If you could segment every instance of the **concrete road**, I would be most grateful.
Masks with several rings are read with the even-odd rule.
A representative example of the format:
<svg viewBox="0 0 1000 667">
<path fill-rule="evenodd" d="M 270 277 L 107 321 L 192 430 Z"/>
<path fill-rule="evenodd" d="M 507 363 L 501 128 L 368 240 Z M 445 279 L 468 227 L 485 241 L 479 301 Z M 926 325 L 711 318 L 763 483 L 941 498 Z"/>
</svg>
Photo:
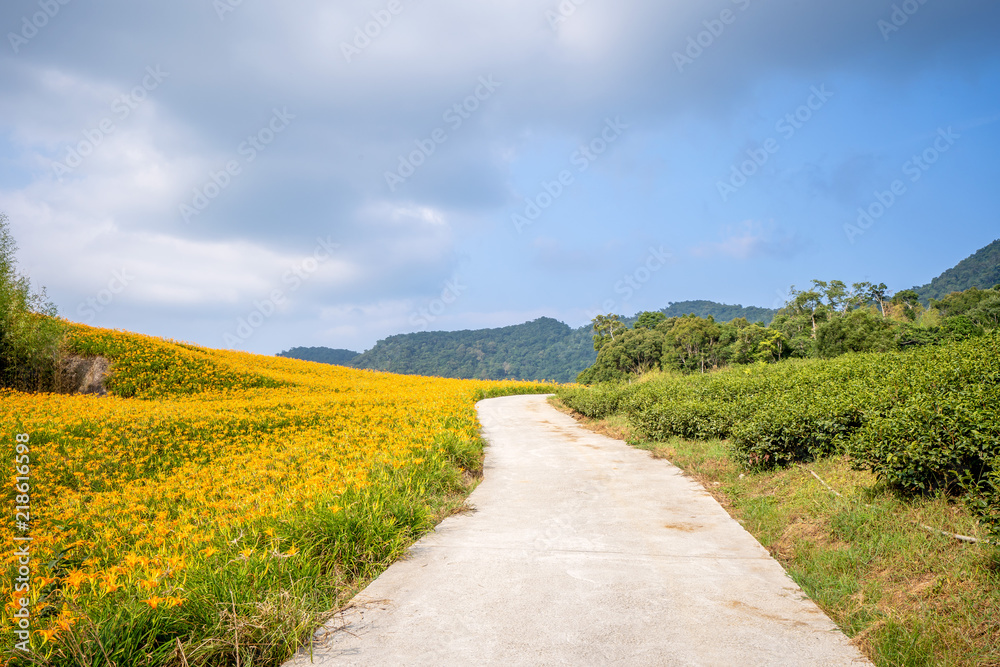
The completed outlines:
<svg viewBox="0 0 1000 667">
<path fill-rule="evenodd" d="M 286 665 L 844 665 L 869 664 L 758 543 L 700 486 L 665 461 L 652 459 L 648 453 L 583 429 L 571 418 L 553 409 L 541 395 L 485 400 L 477 406 L 488 442 L 484 480 L 468 500 L 476 511 L 448 518 L 353 600 L 352 605 L 317 634 L 323 645 Z"/>
</svg>

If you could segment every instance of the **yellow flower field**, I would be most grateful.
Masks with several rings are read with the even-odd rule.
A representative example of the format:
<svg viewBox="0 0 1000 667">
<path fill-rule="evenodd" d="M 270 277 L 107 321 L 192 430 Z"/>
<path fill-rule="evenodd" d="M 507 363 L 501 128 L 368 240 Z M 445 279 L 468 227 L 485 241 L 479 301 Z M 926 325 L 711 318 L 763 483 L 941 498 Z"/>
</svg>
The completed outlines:
<svg viewBox="0 0 1000 667">
<path fill-rule="evenodd" d="M 10 497 L 4 523 L 3 625 L 0 640 L 11 664 L 22 664 L 13 648 L 26 636 L 17 634 L 23 599 L 28 599 L 30 646 L 40 664 L 233 664 L 238 649 L 242 664 L 274 664 L 305 639 L 333 605 L 394 558 L 419 533 L 429 528 L 467 489 L 461 468 L 475 468 L 481 451 L 474 402 L 482 396 L 545 391 L 545 385 L 399 376 L 237 352 L 213 350 L 132 334 L 73 325 L 67 340 L 70 353 L 111 358 L 110 397 L 0 392 L 0 438 Z M 15 590 L 27 543 L 30 559 L 27 591 Z M 17 523 L 15 505 L 31 513 L 28 526 Z M 230 640 L 243 631 L 243 645 Z"/>
</svg>

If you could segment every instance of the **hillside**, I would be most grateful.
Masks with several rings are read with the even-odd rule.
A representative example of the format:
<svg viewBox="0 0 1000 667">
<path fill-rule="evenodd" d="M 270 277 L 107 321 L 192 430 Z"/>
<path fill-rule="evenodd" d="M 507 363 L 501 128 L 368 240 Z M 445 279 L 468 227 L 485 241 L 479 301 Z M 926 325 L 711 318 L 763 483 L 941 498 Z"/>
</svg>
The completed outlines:
<svg viewBox="0 0 1000 667">
<path fill-rule="evenodd" d="M 279 353 L 275 356 L 286 358 L 296 359 L 336 365 L 351 366 L 351 363 L 360 353 L 351 350 L 341 349 L 335 349 L 324 347 L 295 347 Z"/>
<path fill-rule="evenodd" d="M 544 379 L 562 382 L 572 382 L 580 372 L 596 360 L 589 326 L 574 330 L 567 325 L 554 319 L 544 317 L 528 323 L 501 328 L 450 332 L 424 332 L 392 336 L 380 341 L 370 350 L 357 357 L 351 364 L 356 367 L 400 373 L 472 379 Z"/>
<path fill-rule="evenodd" d="M 4 665 L 282 665 L 304 646 L 335 610 L 463 501 L 482 462 L 482 443 L 474 405 L 481 398 L 519 393 L 549 393 L 551 386 L 377 374 L 353 369 L 202 347 L 118 330 L 101 329 L 63 322 L 60 350 L 76 358 L 101 358 L 112 365 L 104 397 L 0 389 L 0 456 L 20 463 L 21 484 L 7 483 L 11 502 L 21 493 L 21 518 L 0 523 L 3 544 L 30 544 L 32 591 L 16 591 L 19 563 L 7 558 L 0 588 L 0 662 Z M 31 618 L 31 641 L 19 634 L 18 618 Z M 32 650 L 16 650 L 19 641 Z"/>
<path fill-rule="evenodd" d="M 926 304 L 932 299 L 940 299 L 953 292 L 961 292 L 973 287 L 981 289 L 988 289 L 1000 283 L 1000 240 L 996 240 L 935 278 L 929 284 L 912 288 L 919 294 L 921 302 Z"/>
</svg>

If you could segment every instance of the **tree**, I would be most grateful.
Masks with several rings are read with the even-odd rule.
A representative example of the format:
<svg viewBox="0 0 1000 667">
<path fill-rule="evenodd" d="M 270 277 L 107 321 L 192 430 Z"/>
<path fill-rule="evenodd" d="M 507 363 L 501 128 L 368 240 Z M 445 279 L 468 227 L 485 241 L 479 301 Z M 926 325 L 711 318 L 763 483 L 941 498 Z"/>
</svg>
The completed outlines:
<svg viewBox="0 0 1000 667">
<path fill-rule="evenodd" d="M 56 318 L 57 313 L 54 305 L 47 301 L 44 289 L 33 291 L 28 278 L 19 275 L 16 266 L 16 243 L 10 233 L 8 217 L 0 212 L 0 384 L 18 389 L 35 391 L 51 388 L 54 378 L 57 354 L 64 326 Z"/>
<path fill-rule="evenodd" d="M 639 315 L 633 329 L 653 329 L 666 320 L 667 316 L 662 311 L 645 311 Z"/>
<path fill-rule="evenodd" d="M 610 365 L 625 375 L 641 374 L 660 367 L 663 350 L 664 334 L 656 329 L 638 328 L 622 332 L 614 342 L 610 342 L 604 346 L 598 356 L 598 365 Z"/>
<path fill-rule="evenodd" d="M 861 308 L 870 303 L 869 292 L 872 284 L 868 282 L 858 282 L 852 284 L 852 291 L 846 300 L 847 306 L 847 310 L 853 310 Z"/>
<path fill-rule="evenodd" d="M 971 311 L 968 315 L 974 322 L 986 329 L 994 329 L 1000 327 L 1000 293 L 995 297 L 981 301 L 977 307 Z"/>
<path fill-rule="evenodd" d="M 918 293 L 911 289 L 901 291 L 895 294 L 889 303 L 893 307 L 892 311 L 900 316 L 906 321 L 912 322 L 916 320 L 922 309 Z"/>
<path fill-rule="evenodd" d="M 816 292 L 826 299 L 826 304 L 831 311 L 836 312 L 842 312 L 848 310 L 850 303 L 846 284 L 839 280 L 833 280 L 828 283 L 826 281 L 812 280 Z"/>
<path fill-rule="evenodd" d="M 869 284 L 868 289 L 868 297 L 874 302 L 878 304 L 883 318 L 886 317 L 885 305 L 887 300 L 887 294 L 888 288 L 884 283 L 880 283 L 877 285 Z"/>
<path fill-rule="evenodd" d="M 666 332 L 663 357 L 674 362 L 679 369 L 691 372 L 697 369 L 704 373 L 709 365 L 717 368 L 720 362 L 721 350 L 720 341 L 722 330 L 711 317 L 707 319 L 691 316 L 676 319 Z"/>
<path fill-rule="evenodd" d="M 620 336 L 627 328 L 618 315 L 611 314 L 609 315 L 598 315 L 592 321 L 594 349 L 599 352 L 605 344 L 616 341 L 616 336 Z"/>
<path fill-rule="evenodd" d="M 962 338 L 974 335 L 977 331 L 996 328 L 1000 323 L 1000 289 L 981 290 L 974 287 L 962 292 L 954 292 L 940 299 L 931 301 L 932 308 L 938 310 L 944 319 L 942 325 L 952 337 Z"/>
<path fill-rule="evenodd" d="M 762 342 L 767 336 L 767 329 L 763 328 L 756 324 L 750 324 L 744 320 L 735 320 L 729 323 L 735 330 L 733 339 L 727 346 L 725 357 L 729 363 L 743 364 L 752 363 L 755 359 Z"/>
<path fill-rule="evenodd" d="M 820 292 L 814 290 L 804 291 L 796 291 L 794 285 L 790 289 L 790 294 L 792 295 L 791 306 L 793 313 L 800 315 L 804 315 L 808 314 L 812 332 L 811 337 L 815 339 L 819 321 L 825 318 L 826 310 L 822 301 L 822 296 Z"/>
<path fill-rule="evenodd" d="M 993 290 L 980 290 L 974 287 L 962 292 L 953 292 L 939 300 L 931 300 L 931 306 L 938 309 L 944 317 L 950 317 L 967 314 L 976 309 L 982 302 L 996 299 L 997 293 Z"/>
<path fill-rule="evenodd" d="M 755 359 L 759 361 L 779 362 L 785 354 L 787 345 L 787 340 L 781 332 L 769 329 L 766 329 L 767 335 L 759 344 Z"/>
<path fill-rule="evenodd" d="M 854 310 L 846 316 L 832 319 L 821 326 L 817 338 L 817 352 L 820 357 L 831 358 L 850 352 L 885 352 L 896 348 L 896 338 L 893 332 L 894 326 L 893 322 L 868 309 Z"/>
<path fill-rule="evenodd" d="M 984 328 L 978 324 L 970 317 L 966 315 L 957 315 L 946 319 L 941 328 L 946 338 L 953 340 L 963 340 L 979 336 L 984 333 Z"/>
<path fill-rule="evenodd" d="M 789 290 L 790 298 L 776 316 L 770 328 L 780 331 L 792 356 L 803 357 L 811 357 L 815 355 L 815 338 L 819 323 L 827 318 L 829 307 L 823 303 L 823 295 L 816 290 L 799 291 L 792 285 Z M 821 286 L 826 284 L 819 281 Z"/>
</svg>

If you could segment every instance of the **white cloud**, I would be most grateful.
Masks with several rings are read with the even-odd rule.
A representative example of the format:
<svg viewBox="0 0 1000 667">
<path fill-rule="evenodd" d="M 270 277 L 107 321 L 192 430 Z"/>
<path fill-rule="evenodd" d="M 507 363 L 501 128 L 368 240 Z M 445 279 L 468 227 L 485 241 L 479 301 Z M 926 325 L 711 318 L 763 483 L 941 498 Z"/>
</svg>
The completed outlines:
<svg viewBox="0 0 1000 667">
<path fill-rule="evenodd" d="M 289 305 L 288 336 L 319 313 L 329 333 L 359 339 L 405 327 L 410 311 L 436 294 L 462 261 L 463 243 L 502 225 L 517 175 L 530 187 L 550 174 L 549 166 L 515 158 L 588 138 L 604 117 L 619 115 L 650 134 L 690 116 L 721 126 L 745 110 L 755 84 L 801 76 L 820 81 L 831 70 L 890 82 L 980 51 L 995 57 L 997 4 L 976 0 L 930 3 L 886 46 L 875 25 L 886 9 L 863 0 L 834 3 L 754 2 L 682 76 L 670 58 L 720 10 L 692 0 L 630 0 L 583 3 L 554 31 L 544 17 L 560 0 L 511 0 L 501 3 L 437 0 L 405 1 L 404 10 L 349 64 L 340 50 L 385 2 L 331 5 L 317 0 L 241 4 L 221 22 L 205 0 L 183 0 L 133 11 L 133 2 L 110 1 L 69 7 L 16 55 L 0 50 L 0 210 L 9 214 L 26 269 L 71 311 L 124 266 L 140 276 L 119 301 L 136 314 L 197 309 L 212 337 L 229 316 L 277 285 L 291 265 L 310 254 L 318 236 L 341 244 L 342 253 L 320 267 Z M 383 174 L 442 122 L 442 111 L 469 95 L 479 77 L 493 75 L 503 86 L 395 193 L 388 192 Z M 238 157 L 237 145 L 266 122 L 274 107 L 287 107 L 296 119 L 203 213 L 184 225 L 177 209 L 227 161 Z M 773 224 L 746 222 L 691 250 L 697 257 L 795 257 L 804 240 Z M 507 250 L 535 257 L 535 271 L 584 269 L 596 252 L 583 210 L 579 238 L 542 239 Z M 106 118 L 116 127 L 73 172 L 57 182 L 51 168 Z M 170 75 L 123 119 L 113 101 L 142 84 L 147 68 L 160 66 Z M 491 312 L 487 302 L 466 306 L 462 322 L 499 323 L 542 311 Z M 0 9 L 0 25 L 18 25 L 25 8 L 9 2 Z M 510 277 L 511 286 L 531 293 L 539 275 Z M 969 58 L 954 69 L 962 71 L 989 58 Z M 508 266 L 525 266 L 524 257 L 511 257 Z M 664 174 L 644 174 L 653 184 Z"/>
<path fill-rule="evenodd" d="M 691 249 L 691 254 L 697 257 L 704 258 L 719 256 L 742 260 L 763 258 L 790 259 L 803 248 L 804 242 L 796 233 L 787 231 L 772 222 L 764 223 L 748 220 L 735 227 L 729 227 L 724 230 L 724 237 L 722 241 L 702 244 Z"/>
</svg>

